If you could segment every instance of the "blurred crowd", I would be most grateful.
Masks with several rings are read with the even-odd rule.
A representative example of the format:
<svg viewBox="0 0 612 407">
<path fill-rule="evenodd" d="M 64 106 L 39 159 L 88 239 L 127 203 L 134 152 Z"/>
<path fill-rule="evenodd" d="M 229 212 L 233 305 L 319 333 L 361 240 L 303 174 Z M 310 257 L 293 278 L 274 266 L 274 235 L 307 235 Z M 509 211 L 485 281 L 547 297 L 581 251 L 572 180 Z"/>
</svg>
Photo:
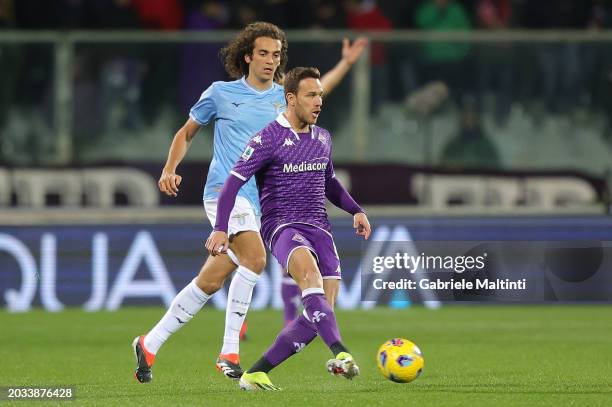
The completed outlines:
<svg viewBox="0 0 612 407">
<path fill-rule="evenodd" d="M 287 29 L 325 28 L 330 29 L 352 28 L 407 29 L 430 29 L 423 15 L 425 8 L 450 6 L 453 22 L 471 28 L 491 29 L 521 27 L 537 29 L 542 28 L 587 28 L 602 27 L 611 24 L 611 1 L 605 0 L 400 0 L 183 0 L 0 0 L 0 26 L 22 29 L 151 29 L 155 30 L 208 29 L 236 29 L 256 20 L 269 21 Z"/>
<path fill-rule="evenodd" d="M 192 30 L 207 31 L 241 28 L 252 21 L 263 20 L 274 23 L 285 29 L 418 30 L 457 31 L 510 29 L 612 29 L 612 0 L 240 0 L 0 0 L 0 41 L 3 29 L 34 30 L 51 29 Z M 477 123 L 485 108 L 490 109 L 498 125 L 506 124 L 513 104 L 535 104 L 546 113 L 566 113 L 581 106 L 603 114 L 607 121 L 605 137 L 612 140 L 612 56 L 608 49 L 611 43 L 494 43 L 483 44 L 424 42 L 416 43 L 371 44 L 372 111 L 375 115 L 384 100 L 397 103 L 430 82 L 443 81 L 450 89 L 450 100 L 463 111 L 468 123 Z M 177 120 L 184 120 L 187 111 L 203 89 L 214 80 L 226 79 L 221 64 L 214 64 L 221 44 L 161 44 L 142 46 L 132 44 L 102 44 L 77 46 L 74 61 L 74 125 L 76 151 L 80 140 L 87 144 L 95 134 L 111 134 L 118 130 L 138 129 L 156 120 L 164 105 L 176 106 Z M 51 119 L 53 96 L 53 49 L 46 44 L 31 44 L 26 46 L 4 45 L 0 43 L 0 143 L 10 107 L 42 105 Z M 315 48 L 302 44 L 292 44 L 290 67 L 319 61 L 319 67 L 326 72 L 339 58 L 339 45 L 320 45 Z M 337 123 L 343 115 L 334 108 L 325 113 Z M 351 87 L 346 80 L 335 94 L 341 95 Z M 537 113 L 539 109 L 529 105 L 528 111 Z"/>
</svg>

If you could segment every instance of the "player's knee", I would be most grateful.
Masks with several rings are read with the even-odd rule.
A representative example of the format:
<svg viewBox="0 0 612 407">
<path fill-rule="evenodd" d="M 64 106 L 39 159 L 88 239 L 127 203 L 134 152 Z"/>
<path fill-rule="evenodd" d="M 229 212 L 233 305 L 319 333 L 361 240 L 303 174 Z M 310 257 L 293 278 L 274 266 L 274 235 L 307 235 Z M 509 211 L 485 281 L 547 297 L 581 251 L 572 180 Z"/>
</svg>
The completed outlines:
<svg viewBox="0 0 612 407">
<path fill-rule="evenodd" d="M 322 288 L 323 286 L 322 278 L 318 270 L 313 268 L 313 269 L 308 268 L 303 274 L 303 286 L 309 288 Z"/>
<path fill-rule="evenodd" d="M 266 258 L 265 253 L 262 255 L 252 255 L 248 256 L 244 259 L 241 259 L 241 265 L 258 274 L 262 272 L 266 265 Z"/>
<path fill-rule="evenodd" d="M 223 281 L 212 281 L 198 278 L 197 280 L 196 278 L 196 284 L 200 289 L 206 293 L 206 294 L 211 295 L 218 291 L 223 285 Z"/>
</svg>

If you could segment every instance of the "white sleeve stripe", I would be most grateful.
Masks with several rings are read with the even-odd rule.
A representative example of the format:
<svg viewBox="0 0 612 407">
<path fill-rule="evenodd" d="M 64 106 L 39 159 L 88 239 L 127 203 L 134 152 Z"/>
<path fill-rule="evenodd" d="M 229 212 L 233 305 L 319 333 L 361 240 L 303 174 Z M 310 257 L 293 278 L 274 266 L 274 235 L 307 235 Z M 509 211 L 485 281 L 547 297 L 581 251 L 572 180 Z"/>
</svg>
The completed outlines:
<svg viewBox="0 0 612 407">
<path fill-rule="evenodd" d="M 248 181 L 246 180 L 248 179 L 243 176 L 239 174 L 234 171 L 230 171 L 230 175 L 231 174 L 235 176 L 241 180 L 244 181 Z"/>
<path fill-rule="evenodd" d="M 190 118 L 197 123 L 202 126 L 206 125 L 208 123 L 204 123 L 200 120 L 192 113 L 190 111 L 189 116 Z"/>
</svg>

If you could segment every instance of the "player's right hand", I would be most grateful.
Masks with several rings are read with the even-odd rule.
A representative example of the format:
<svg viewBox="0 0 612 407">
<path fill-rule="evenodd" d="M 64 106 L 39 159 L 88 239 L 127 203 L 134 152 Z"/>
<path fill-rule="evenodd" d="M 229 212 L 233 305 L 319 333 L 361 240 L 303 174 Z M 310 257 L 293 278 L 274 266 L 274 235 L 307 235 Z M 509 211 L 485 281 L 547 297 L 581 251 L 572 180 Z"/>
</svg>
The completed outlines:
<svg viewBox="0 0 612 407">
<path fill-rule="evenodd" d="M 222 231 L 217 231 L 213 230 L 213 231 L 208 238 L 205 244 L 206 249 L 209 251 L 210 255 L 214 256 L 226 253 L 229 246 L 229 239 L 227 233 Z"/>
<path fill-rule="evenodd" d="M 176 197 L 179 190 L 179 186 L 182 180 L 182 177 L 173 172 L 163 170 L 157 185 L 162 193 L 163 191 L 166 195 Z"/>
<path fill-rule="evenodd" d="M 367 241 L 371 233 L 371 227 L 368 219 L 364 212 L 355 214 L 353 219 L 354 221 L 353 227 L 356 229 L 356 234 L 362 236 L 366 239 Z"/>
</svg>

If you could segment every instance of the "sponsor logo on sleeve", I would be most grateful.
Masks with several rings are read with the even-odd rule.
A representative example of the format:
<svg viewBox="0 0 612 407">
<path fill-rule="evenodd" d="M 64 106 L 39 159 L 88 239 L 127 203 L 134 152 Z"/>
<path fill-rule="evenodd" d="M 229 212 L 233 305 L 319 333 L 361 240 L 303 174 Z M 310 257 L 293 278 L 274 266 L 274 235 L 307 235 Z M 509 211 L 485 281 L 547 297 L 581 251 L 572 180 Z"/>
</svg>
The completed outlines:
<svg viewBox="0 0 612 407">
<path fill-rule="evenodd" d="M 247 146 L 245 150 L 242 154 L 241 157 L 246 161 L 248 161 L 254 152 L 255 151 L 253 147 L 249 146 Z"/>
</svg>

